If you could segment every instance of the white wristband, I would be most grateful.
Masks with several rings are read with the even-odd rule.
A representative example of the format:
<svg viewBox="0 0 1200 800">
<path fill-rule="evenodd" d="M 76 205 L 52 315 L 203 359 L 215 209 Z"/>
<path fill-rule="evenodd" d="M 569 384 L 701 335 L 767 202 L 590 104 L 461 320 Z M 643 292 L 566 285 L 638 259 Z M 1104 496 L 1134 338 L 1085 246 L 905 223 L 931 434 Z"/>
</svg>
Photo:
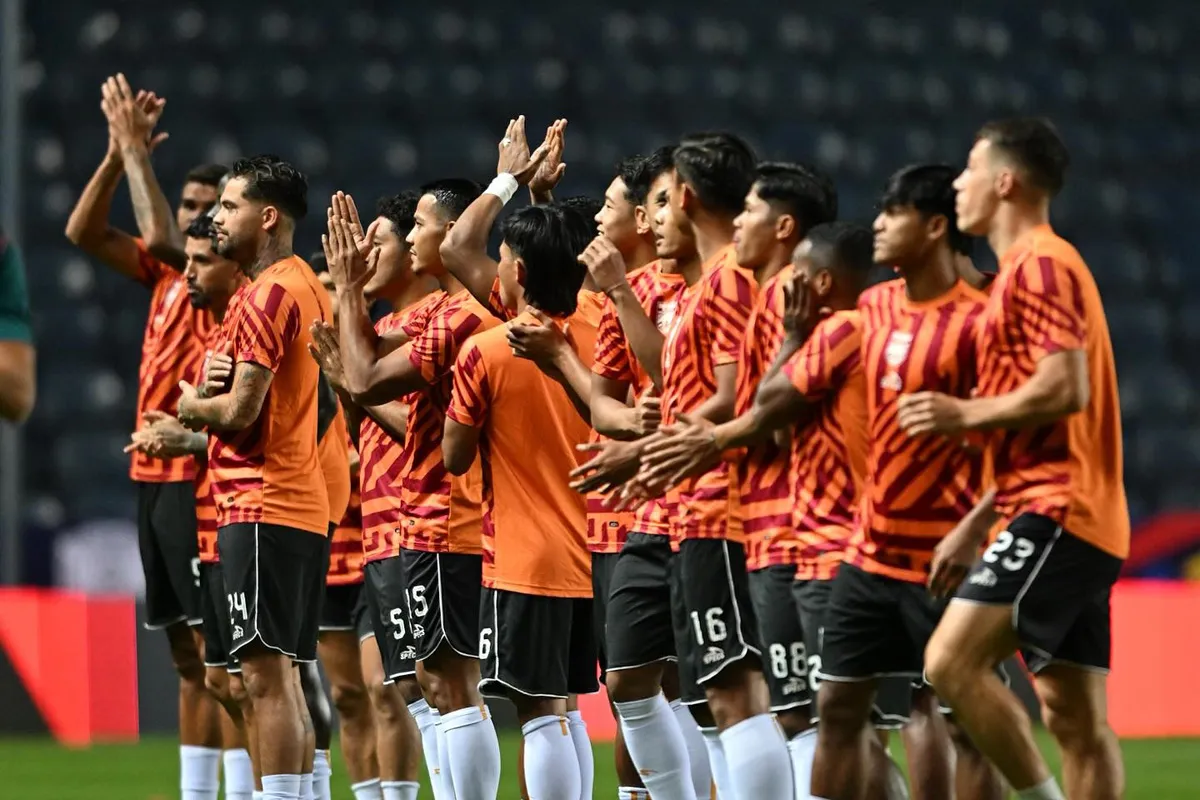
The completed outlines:
<svg viewBox="0 0 1200 800">
<path fill-rule="evenodd" d="M 506 205 L 512 198 L 519 188 L 519 184 L 515 177 L 509 173 L 501 173 L 490 183 L 484 193 L 491 194 L 495 196 L 501 200 L 502 205 Z"/>
</svg>

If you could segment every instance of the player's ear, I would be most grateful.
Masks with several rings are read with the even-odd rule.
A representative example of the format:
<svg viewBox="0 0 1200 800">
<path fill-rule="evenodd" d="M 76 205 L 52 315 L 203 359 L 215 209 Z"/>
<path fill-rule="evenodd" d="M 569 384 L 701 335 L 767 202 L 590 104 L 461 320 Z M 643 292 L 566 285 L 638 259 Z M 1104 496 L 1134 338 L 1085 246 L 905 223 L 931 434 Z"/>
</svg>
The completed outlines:
<svg viewBox="0 0 1200 800">
<path fill-rule="evenodd" d="M 949 220 L 945 215 L 935 214 L 929 217 L 926 223 L 928 237 L 931 242 L 948 235 Z"/>
<path fill-rule="evenodd" d="M 697 198 L 694 191 L 686 182 L 680 181 L 679 187 L 680 203 L 680 207 L 688 216 L 693 211 Z"/>
<path fill-rule="evenodd" d="M 816 273 L 816 275 L 810 278 L 810 283 L 819 298 L 823 298 L 827 297 L 832 293 L 833 287 L 833 276 L 831 271 L 827 269 L 822 269 Z"/>
<path fill-rule="evenodd" d="M 278 208 L 273 205 L 264 205 L 261 211 L 262 229 L 268 232 L 274 232 L 280 224 L 280 214 Z"/>
<path fill-rule="evenodd" d="M 1009 167 L 1002 167 L 996 171 L 994 179 L 994 189 L 997 195 L 1002 199 L 1006 199 L 1015 191 L 1016 177 L 1014 170 Z"/>
<path fill-rule="evenodd" d="M 648 209 L 643 205 L 637 205 L 634 210 L 636 233 L 640 236 L 646 236 L 650 231 L 650 217 Z"/>
<path fill-rule="evenodd" d="M 785 241 L 793 237 L 797 228 L 797 224 L 795 218 L 789 214 L 782 214 L 776 219 L 775 230 L 776 239 L 780 241 Z"/>
</svg>

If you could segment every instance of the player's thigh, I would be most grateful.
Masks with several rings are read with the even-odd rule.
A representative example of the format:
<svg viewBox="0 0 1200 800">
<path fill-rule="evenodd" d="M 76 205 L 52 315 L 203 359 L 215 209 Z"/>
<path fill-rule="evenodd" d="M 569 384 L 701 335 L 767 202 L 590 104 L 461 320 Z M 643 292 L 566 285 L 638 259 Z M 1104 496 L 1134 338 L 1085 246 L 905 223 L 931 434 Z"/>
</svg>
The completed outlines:
<svg viewBox="0 0 1200 800">
<path fill-rule="evenodd" d="M 400 557 L 391 557 L 367 563 L 364 568 L 364 589 L 367 599 L 367 607 L 383 666 L 385 682 L 416 676 L 416 647 L 411 628 L 405 591 L 406 586 L 402 563 Z"/>
<path fill-rule="evenodd" d="M 571 612 L 571 626 L 569 636 L 569 649 L 567 659 L 568 681 L 568 691 L 571 696 L 593 694 L 599 691 L 598 672 L 598 639 L 595 626 L 594 598 L 577 598 L 572 601 Z"/>
<path fill-rule="evenodd" d="M 1042 709 L 1043 721 L 1050 731 L 1061 738 L 1076 737 L 1090 739 L 1107 726 L 1107 672 L 1066 663 L 1049 663 L 1034 678 Z"/>
<path fill-rule="evenodd" d="M 763 649 L 763 667 L 770 696 L 771 710 L 775 713 L 798 709 L 811 710 L 813 697 L 809 680 L 809 654 L 799 612 L 793 598 L 793 589 L 795 568 L 791 566 L 774 566 L 750 573 L 748 577 L 750 594 L 756 615 Z"/>
<path fill-rule="evenodd" d="M 205 645 L 204 652 L 205 666 L 235 671 L 239 669 L 236 658 L 231 655 L 232 637 L 230 612 L 222 574 L 221 563 L 206 563 L 201 565 L 201 609 L 202 627 Z"/>
<path fill-rule="evenodd" d="M 821 692 L 829 681 L 854 682 L 885 677 L 919 678 L 923 672 L 922 644 L 912 640 L 905 623 L 899 594 L 904 591 L 903 582 L 865 571 L 849 564 L 843 564 L 832 582 L 821 643 Z"/>
<path fill-rule="evenodd" d="M 607 613 L 612 587 L 612 579 L 620 553 L 591 553 L 593 594 L 591 607 L 593 616 L 592 626 L 595 636 L 595 647 L 600 667 L 600 681 L 605 681 L 608 664 L 608 654 L 606 645 Z"/>
<path fill-rule="evenodd" d="M 676 647 L 671 607 L 670 566 L 673 558 L 667 537 L 632 532 L 613 566 L 604 621 L 605 645 L 608 672 L 616 672 L 637 669 L 676 658 Z"/>
<path fill-rule="evenodd" d="M 561 698 L 564 702 L 570 692 L 571 633 L 575 611 L 575 600 L 567 598 L 532 595 L 485 587 L 482 594 L 480 615 L 481 625 L 479 648 L 482 678 L 479 689 L 484 696 L 507 697 L 519 703 L 534 698 Z"/>
<path fill-rule="evenodd" d="M 437 674 L 442 660 L 450 662 L 478 658 L 479 616 L 482 573 L 482 557 L 477 555 L 402 550 L 400 555 L 406 584 L 406 599 L 416 650 L 416 658 L 429 671 Z"/>
</svg>

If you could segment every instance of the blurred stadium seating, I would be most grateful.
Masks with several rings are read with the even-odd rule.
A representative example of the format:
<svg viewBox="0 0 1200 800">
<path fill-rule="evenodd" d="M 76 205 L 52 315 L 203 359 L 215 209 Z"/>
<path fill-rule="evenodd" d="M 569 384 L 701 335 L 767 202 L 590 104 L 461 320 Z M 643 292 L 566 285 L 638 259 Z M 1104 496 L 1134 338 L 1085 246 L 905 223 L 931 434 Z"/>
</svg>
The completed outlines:
<svg viewBox="0 0 1200 800">
<path fill-rule="evenodd" d="M 173 197 L 187 166 L 257 151 L 271 151 L 298 162 L 310 174 L 312 214 L 302 230 L 301 253 L 317 246 L 319 212 L 335 187 L 370 199 L 449 172 L 486 180 L 495 166 L 495 143 L 509 117 L 526 113 L 534 137 L 553 115 L 569 118 L 566 193 L 601 192 L 618 157 L 669 142 L 688 129 L 730 127 L 747 135 L 766 156 L 816 161 L 837 176 L 844 217 L 869 219 L 875 194 L 890 171 L 914 159 L 962 162 L 973 131 L 990 116 L 1045 112 L 1060 125 L 1075 160 L 1067 189 L 1056 207 L 1055 224 L 1087 257 L 1104 294 L 1122 382 L 1128 490 L 1135 519 L 1167 507 L 1195 506 L 1200 443 L 1190 425 L 1197 413 L 1200 282 L 1184 266 L 1200 248 L 1200 199 L 1193 180 L 1200 160 L 1200 57 L 1184 35 L 1200 28 L 1200 3 L 1142 0 L 1134 14 L 1119 0 L 1073 3 L 1074 10 L 1015 0 L 983 17 L 950 0 L 928 0 L 885 15 L 867 0 L 844 0 L 810 12 L 779 3 L 663 2 L 650 12 L 568 2 L 538 9 L 510 0 L 416 8 L 406 3 L 280 3 L 57 0 L 27 4 L 25 187 L 25 240 L 42 357 L 40 404 L 26 441 L 55 443 L 29 448 L 27 482 L 32 508 L 64 503 L 65 522 L 130 511 L 135 506 L 120 447 L 130 426 L 145 304 L 140 291 L 71 250 L 61 235 L 66 215 L 105 147 L 98 85 L 117 70 L 169 99 L 163 126 L 172 137 L 154 156 L 164 185 Z"/>
</svg>

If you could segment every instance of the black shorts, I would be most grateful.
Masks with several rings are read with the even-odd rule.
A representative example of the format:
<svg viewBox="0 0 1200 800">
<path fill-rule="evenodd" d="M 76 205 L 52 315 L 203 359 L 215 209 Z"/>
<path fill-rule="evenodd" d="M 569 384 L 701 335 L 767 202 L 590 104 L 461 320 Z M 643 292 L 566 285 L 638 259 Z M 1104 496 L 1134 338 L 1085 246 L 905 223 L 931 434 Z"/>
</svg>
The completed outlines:
<svg viewBox="0 0 1200 800">
<path fill-rule="evenodd" d="M 398 556 L 369 562 L 364 567 L 364 593 L 366 597 L 367 612 L 380 651 L 386 684 L 398 679 L 413 676 L 416 672 L 416 646 L 409 619 L 402 560 Z"/>
<path fill-rule="evenodd" d="M 920 680 L 924 672 L 924 650 L 940 620 L 945 605 L 932 598 L 923 584 L 908 582 L 868 572 L 850 564 L 842 564 L 834 580 L 827 607 L 821 654 L 821 680 L 858 681 L 874 678 L 895 677 Z"/>
<path fill-rule="evenodd" d="M 617 671 L 635 668 L 662 661 L 675 660 L 676 652 L 671 606 L 670 565 L 674 560 L 668 536 L 631 532 L 615 560 L 610 577 L 604 628 L 606 671 Z"/>
<path fill-rule="evenodd" d="M 680 658 L 681 695 L 685 704 L 695 704 L 703 701 L 694 688 L 714 679 L 729 666 L 750 659 L 755 668 L 761 668 L 761 648 L 756 617 L 749 593 L 744 550 L 742 544 L 720 539 L 691 539 L 681 542 L 672 599 L 673 615 Z"/>
<path fill-rule="evenodd" d="M 833 587 L 833 580 L 795 581 L 792 586 L 792 595 L 799 614 L 809 661 L 809 687 L 814 701 L 811 709 L 812 721 L 817 721 L 817 709 L 816 698 L 819 692 L 825 622 Z M 872 721 L 875 727 L 881 729 L 897 729 L 904 726 L 911 714 L 913 683 L 908 677 L 887 677 L 879 680 L 872 715 Z"/>
<path fill-rule="evenodd" d="M 200 564 L 202 625 L 205 646 L 204 657 L 205 666 L 223 668 L 230 672 L 240 672 L 240 665 L 235 657 L 231 656 L 232 637 L 229 608 L 220 562 Z"/>
<path fill-rule="evenodd" d="M 146 628 L 159 629 L 183 622 L 193 626 L 201 625 L 199 562 L 194 484 L 190 480 L 164 483 L 138 482 L 138 542 L 144 576 L 147 619 Z"/>
<path fill-rule="evenodd" d="M 445 644 L 459 655 L 468 658 L 478 658 L 480 597 L 482 589 L 482 555 L 436 553 L 402 550 L 400 556 L 403 566 L 407 604 L 416 650 L 416 661 L 423 661 L 431 657 Z"/>
<path fill-rule="evenodd" d="M 608 655 L 606 643 L 607 613 L 613 583 L 612 580 L 620 553 L 591 553 L 593 599 L 593 625 L 596 636 L 596 645 L 599 664 L 601 682 L 605 682 L 608 666 Z"/>
<path fill-rule="evenodd" d="M 1027 666 L 1034 674 L 1055 661 L 1097 670 L 1108 671 L 1111 661 L 1111 593 L 1124 561 L 1071 534 L 1047 516 L 1026 513 L 1015 518 L 981 557 L 961 586 L 955 599 L 982 604 L 1012 606 L 1012 619 Z"/>
<path fill-rule="evenodd" d="M 319 628 L 320 632 L 347 631 L 355 632 L 360 640 L 375 635 L 367 610 L 364 594 L 363 582 L 349 584 L 325 585 Z"/>
<path fill-rule="evenodd" d="M 479 650 L 482 678 L 479 687 L 481 694 L 492 697 L 511 697 L 513 693 L 534 697 L 566 698 L 568 694 L 590 694 L 598 691 L 596 650 L 591 599 L 539 596 L 485 588 L 481 599 Z"/>
<path fill-rule="evenodd" d="M 758 623 L 764 654 L 764 671 L 770 695 L 771 711 L 776 712 L 812 707 L 816 687 L 810 684 L 810 657 L 797 604 L 793 597 L 794 577 L 797 569 L 793 566 L 778 565 L 748 573 L 749 591 Z"/>
<path fill-rule="evenodd" d="M 329 552 L 328 538 L 320 534 L 288 527 L 264 523 L 236 523 L 219 528 L 218 543 L 232 631 L 230 653 L 235 654 L 250 642 L 258 641 L 268 648 L 302 662 L 315 661 L 321 599 Z"/>
</svg>

